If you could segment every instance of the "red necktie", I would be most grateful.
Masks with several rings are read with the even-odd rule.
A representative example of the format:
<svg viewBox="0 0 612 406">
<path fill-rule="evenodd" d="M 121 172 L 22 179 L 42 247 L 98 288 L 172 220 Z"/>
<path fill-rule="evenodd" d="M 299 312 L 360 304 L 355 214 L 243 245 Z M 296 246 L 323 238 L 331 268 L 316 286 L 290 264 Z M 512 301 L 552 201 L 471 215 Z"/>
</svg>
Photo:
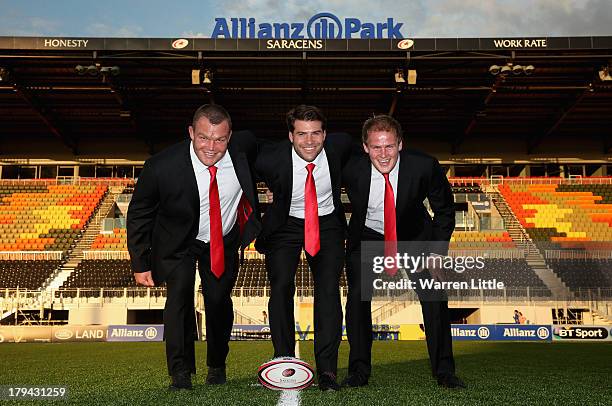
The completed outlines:
<svg viewBox="0 0 612 406">
<path fill-rule="evenodd" d="M 241 236 L 245 226 L 253 210 L 244 193 L 243 193 L 237 209 L 237 220 L 239 225 L 240 231 Z"/>
<path fill-rule="evenodd" d="M 396 220 L 395 201 L 393 189 L 389 179 L 389 173 L 383 174 L 385 181 L 384 208 L 384 225 L 385 257 L 395 257 L 397 252 L 397 241 Z M 392 276 L 397 272 L 397 268 L 394 266 L 386 268 L 386 273 Z"/>
<path fill-rule="evenodd" d="M 210 237 L 210 246 L 211 268 L 212 273 L 218 278 L 220 278 L 224 271 L 224 251 L 222 227 L 221 211 L 218 187 L 216 176 L 217 171 L 217 167 L 211 165 L 208 169 L 210 173 L 209 198 Z"/>
<path fill-rule="evenodd" d="M 315 166 L 313 163 L 309 163 L 306 167 L 308 172 L 305 184 L 305 214 L 304 229 L 305 251 L 312 256 L 314 256 L 319 252 L 320 248 L 319 228 L 318 207 L 316 188 L 314 180 L 313 171 Z"/>
</svg>

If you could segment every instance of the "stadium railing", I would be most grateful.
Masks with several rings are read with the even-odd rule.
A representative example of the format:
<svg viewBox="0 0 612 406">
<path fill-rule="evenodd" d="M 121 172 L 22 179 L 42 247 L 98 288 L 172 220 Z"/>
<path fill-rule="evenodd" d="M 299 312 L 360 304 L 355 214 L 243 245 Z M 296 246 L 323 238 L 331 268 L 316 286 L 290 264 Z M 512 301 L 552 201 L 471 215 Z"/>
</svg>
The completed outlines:
<svg viewBox="0 0 612 406">
<path fill-rule="evenodd" d="M 64 258 L 65 253 L 62 251 L 0 251 L 0 260 L 60 260 Z"/>
</svg>

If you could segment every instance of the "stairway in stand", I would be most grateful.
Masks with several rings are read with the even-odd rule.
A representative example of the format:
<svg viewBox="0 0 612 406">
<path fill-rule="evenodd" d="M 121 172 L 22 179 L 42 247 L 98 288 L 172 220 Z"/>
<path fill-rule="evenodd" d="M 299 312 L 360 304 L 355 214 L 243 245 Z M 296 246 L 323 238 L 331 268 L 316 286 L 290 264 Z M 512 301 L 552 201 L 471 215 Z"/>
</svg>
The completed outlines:
<svg viewBox="0 0 612 406">
<path fill-rule="evenodd" d="M 543 255 L 531 239 L 516 217 L 503 197 L 499 192 L 490 192 L 488 194 L 504 221 L 505 227 L 518 248 L 524 250 L 527 263 L 550 290 L 554 298 L 559 299 L 571 298 L 573 296 L 566 285 L 546 263 Z"/>
<path fill-rule="evenodd" d="M 42 287 L 41 291 L 51 292 L 61 287 L 63 284 L 82 261 L 84 257 L 84 251 L 89 249 L 98 234 L 100 233 L 102 221 L 114 207 L 116 196 L 121 192 L 109 188 L 109 192 L 104 197 L 98 208 L 94 213 L 90 222 L 86 227 L 85 231 L 77 241 L 76 245 L 70 253 L 67 260 L 47 281 Z"/>
</svg>

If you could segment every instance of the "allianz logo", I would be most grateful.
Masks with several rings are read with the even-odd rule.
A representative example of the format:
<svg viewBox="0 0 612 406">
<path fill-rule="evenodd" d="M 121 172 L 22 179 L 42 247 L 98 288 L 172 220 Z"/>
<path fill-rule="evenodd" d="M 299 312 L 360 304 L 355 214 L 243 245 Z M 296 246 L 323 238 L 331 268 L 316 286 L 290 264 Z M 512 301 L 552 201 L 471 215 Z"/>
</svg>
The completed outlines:
<svg viewBox="0 0 612 406">
<path fill-rule="evenodd" d="M 155 339 L 158 334 L 157 328 L 153 327 L 149 327 L 144 330 L 140 329 L 136 330 L 127 328 L 113 328 L 111 331 L 110 337 L 121 338 L 138 338 Z"/>
<path fill-rule="evenodd" d="M 452 327 L 451 332 L 452 336 L 457 337 L 477 337 L 481 339 L 487 339 L 490 335 L 490 331 L 488 327 L 482 326 L 477 329 L 471 328 L 466 329 L 458 327 Z"/>
</svg>

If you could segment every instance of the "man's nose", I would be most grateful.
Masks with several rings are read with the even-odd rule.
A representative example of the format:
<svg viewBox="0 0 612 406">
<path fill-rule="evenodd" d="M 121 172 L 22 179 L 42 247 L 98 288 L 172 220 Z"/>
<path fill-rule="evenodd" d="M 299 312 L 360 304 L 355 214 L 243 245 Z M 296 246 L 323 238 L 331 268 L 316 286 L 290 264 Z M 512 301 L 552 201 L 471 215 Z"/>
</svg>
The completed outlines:
<svg viewBox="0 0 612 406">
<path fill-rule="evenodd" d="M 204 149 L 209 150 L 213 150 L 214 148 L 214 140 L 204 140 L 203 147 Z"/>
</svg>

